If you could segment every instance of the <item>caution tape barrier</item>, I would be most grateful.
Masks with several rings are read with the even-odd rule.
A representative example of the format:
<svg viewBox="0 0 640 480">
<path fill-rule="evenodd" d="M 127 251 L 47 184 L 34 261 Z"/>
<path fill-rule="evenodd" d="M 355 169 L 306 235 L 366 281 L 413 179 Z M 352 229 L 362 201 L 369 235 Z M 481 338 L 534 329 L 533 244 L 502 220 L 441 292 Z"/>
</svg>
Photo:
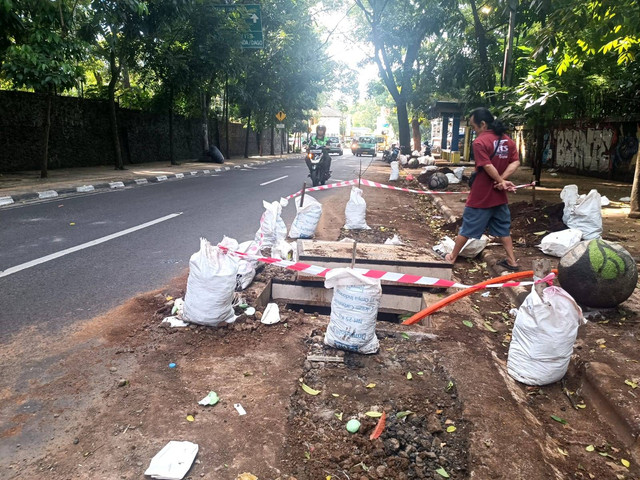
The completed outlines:
<svg viewBox="0 0 640 480">
<path fill-rule="evenodd" d="M 429 277 L 377 270 L 358 268 L 354 268 L 353 271 L 369 278 L 408 284 L 447 288 L 455 288 L 466 289 L 475 287 L 448 280 L 440 279 L 433 277 Z M 217 247 L 229 254 L 243 258 L 247 258 L 298 272 L 321 277 L 325 277 L 332 269 L 300 262 L 296 262 L 270 257 L 263 257 L 242 252 L 234 251 L 222 246 Z M 483 288 L 509 288 L 521 286 L 527 286 L 539 283 L 549 283 L 556 275 L 552 273 L 544 278 L 536 281 L 516 282 L 508 282 L 500 284 L 494 284 L 488 285 Z"/>
</svg>

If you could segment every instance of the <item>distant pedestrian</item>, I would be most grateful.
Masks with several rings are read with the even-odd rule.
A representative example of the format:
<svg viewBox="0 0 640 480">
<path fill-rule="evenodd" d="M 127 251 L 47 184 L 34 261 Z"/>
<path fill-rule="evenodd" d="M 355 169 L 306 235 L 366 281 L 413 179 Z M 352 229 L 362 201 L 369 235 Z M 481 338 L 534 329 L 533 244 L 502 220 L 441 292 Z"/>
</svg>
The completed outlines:
<svg viewBox="0 0 640 480">
<path fill-rule="evenodd" d="M 478 135 L 473 144 L 475 170 L 471 187 L 463 215 L 463 222 L 452 252 L 444 258 L 453 264 L 469 238 L 480 238 L 487 228 L 490 235 L 498 237 L 508 256 L 497 263 L 509 271 L 516 271 L 520 269 L 515 258 L 510 230 L 511 226 L 511 216 L 508 204 L 507 191 L 515 191 L 515 185 L 507 179 L 518 169 L 519 157 L 515 142 L 505 134 L 506 129 L 502 123 L 494 117 L 487 108 L 477 108 L 470 113 L 470 125 Z"/>
</svg>

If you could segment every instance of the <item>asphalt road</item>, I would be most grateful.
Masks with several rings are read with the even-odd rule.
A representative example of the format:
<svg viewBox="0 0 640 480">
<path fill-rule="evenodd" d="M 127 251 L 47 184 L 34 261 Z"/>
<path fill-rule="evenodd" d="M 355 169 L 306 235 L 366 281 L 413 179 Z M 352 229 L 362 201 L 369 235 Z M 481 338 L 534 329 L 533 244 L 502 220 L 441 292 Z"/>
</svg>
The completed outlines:
<svg viewBox="0 0 640 480">
<path fill-rule="evenodd" d="M 88 195 L 62 197 L 37 203 L 0 209 L 0 335 L 4 341 L 23 328 L 34 325 L 49 329 L 57 329 L 79 320 L 90 318 L 105 312 L 139 293 L 159 288 L 187 267 L 191 256 L 199 247 L 199 238 L 204 237 L 216 244 L 226 235 L 240 242 L 253 239 L 263 210 L 262 201 L 273 201 L 299 190 L 305 180 L 309 184 L 307 167 L 301 157 L 281 162 L 227 171 L 213 176 L 189 178 Z M 332 156 L 332 181 L 357 178 L 361 160 L 365 170 L 372 157 L 355 157 L 346 151 L 343 157 Z M 88 243 L 87 247 L 42 263 L 37 262 L 43 258 Z M 283 210 L 283 218 L 288 228 L 295 215 L 295 207 L 291 204 Z M 118 233 L 122 235 L 96 244 L 96 240 Z M 128 232 L 122 232 L 161 219 L 158 223 Z M 313 195 L 320 200 L 330 192 L 317 192 Z M 163 220 L 172 213 L 179 215 Z"/>
</svg>

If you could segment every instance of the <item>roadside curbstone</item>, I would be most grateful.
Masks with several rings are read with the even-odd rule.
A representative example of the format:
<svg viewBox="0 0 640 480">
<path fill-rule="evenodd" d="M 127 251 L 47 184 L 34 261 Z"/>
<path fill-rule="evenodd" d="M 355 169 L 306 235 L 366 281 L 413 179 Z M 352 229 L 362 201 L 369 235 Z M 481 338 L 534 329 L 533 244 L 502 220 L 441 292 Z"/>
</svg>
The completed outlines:
<svg viewBox="0 0 640 480">
<path fill-rule="evenodd" d="M 58 195 L 57 191 L 53 190 L 46 190 L 48 191 L 38 192 L 38 197 L 41 199 L 53 198 L 58 196 Z"/>
<path fill-rule="evenodd" d="M 5 197 L 0 197 L 0 206 L 7 205 L 15 203 L 14 202 L 13 198 L 10 196 L 3 196 Z"/>
<path fill-rule="evenodd" d="M 95 187 L 92 185 L 83 185 L 85 186 L 76 187 L 76 192 L 80 193 L 91 192 L 95 190 Z"/>
</svg>

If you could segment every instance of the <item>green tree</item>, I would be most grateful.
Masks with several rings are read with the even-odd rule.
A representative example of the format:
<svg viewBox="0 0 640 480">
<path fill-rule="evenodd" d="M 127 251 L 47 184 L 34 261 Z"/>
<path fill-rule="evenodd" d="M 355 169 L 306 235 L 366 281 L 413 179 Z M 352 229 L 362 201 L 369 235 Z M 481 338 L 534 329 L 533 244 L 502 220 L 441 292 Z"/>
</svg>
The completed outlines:
<svg viewBox="0 0 640 480">
<path fill-rule="evenodd" d="M 43 147 L 41 166 L 41 177 L 45 179 L 48 175 L 48 151 L 51 122 L 51 112 L 53 96 L 75 86 L 84 73 L 78 65 L 85 55 L 87 45 L 77 36 L 78 20 L 82 12 L 77 9 L 77 2 L 61 0 L 57 2 L 44 2 L 36 0 L 23 0 L 13 5 L 12 17 L 14 24 L 14 35 L 8 38 L 10 45 L 3 51 L 2 68 L 2 76 L 10 81 L 15 88 L 26 88 L 45 95 L 46 99 L 46 109 L 43 128 Z"/>
</svg>

